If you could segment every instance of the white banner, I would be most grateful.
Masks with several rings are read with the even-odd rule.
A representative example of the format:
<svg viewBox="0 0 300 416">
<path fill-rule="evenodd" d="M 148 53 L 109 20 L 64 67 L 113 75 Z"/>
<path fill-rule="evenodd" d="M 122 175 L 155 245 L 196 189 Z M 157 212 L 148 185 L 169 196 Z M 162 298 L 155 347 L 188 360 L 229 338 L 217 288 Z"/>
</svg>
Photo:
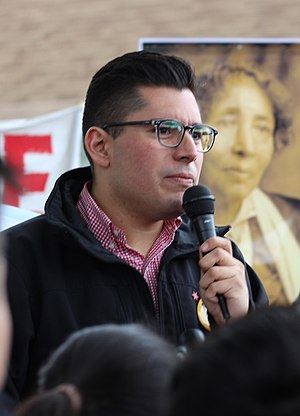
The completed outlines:
<svg viewBox="0 0 300 416">
<path fill-rule="evenodd" d="M 1 212 L 0 219 L 0 231 L 2 231 L 15 225 L 30 219 L 33 218 L 39 214 L 33 211 L 25 210 L 21 208 L 13 206 L 3 204 L 1 205 L 0 214 Z"/>
<path fill-rule="evenodd" d="M 4 204 L 15 206 L 27 210 L 38 212 L 43 212 L 45 202 L 56 180 L 63 172 L 81 165 L 82 150 L 82 137 L 81 128 L 83 104 L 31 119 L 0 121 L 0 155 L 17 170 L 18 178 L 23 190 L 21 194 L 5 184 L 3 200 Z"/>
</svg>

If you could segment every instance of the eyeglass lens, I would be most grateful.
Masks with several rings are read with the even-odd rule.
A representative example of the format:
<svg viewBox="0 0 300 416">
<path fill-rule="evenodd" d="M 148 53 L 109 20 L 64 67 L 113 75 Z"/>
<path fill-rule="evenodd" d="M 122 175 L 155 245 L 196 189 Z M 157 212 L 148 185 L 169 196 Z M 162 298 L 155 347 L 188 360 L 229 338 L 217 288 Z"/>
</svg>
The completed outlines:
<svg viewBox="0 0 300 416">
<path fill-rule="evenodd" d="M 157 127 L 158 136 L 161 143 L 166 146 L 174 147 L 179 144 L 183 135 L 184 125 L 175 120 L 167 120 L 161 122 Z M 196 145 L 200 147 L 202 151 L 207 151 L 210 147 L 214 138 L 214 133 L 212 129 L 208 126 L 200 125 L 196 125 L 190 129 L 190 133 Z"/>
</svg>

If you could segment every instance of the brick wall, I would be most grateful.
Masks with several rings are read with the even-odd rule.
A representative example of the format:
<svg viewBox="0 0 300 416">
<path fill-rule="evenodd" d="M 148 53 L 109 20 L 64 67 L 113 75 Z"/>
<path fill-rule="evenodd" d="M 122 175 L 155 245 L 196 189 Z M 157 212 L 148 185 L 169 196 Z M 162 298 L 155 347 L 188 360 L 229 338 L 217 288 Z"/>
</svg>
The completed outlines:
<svg viewBox="0 0 300 416">
<path fill-rule="evenodd" d="M 1 93 L 0 112 L 0 119 L 30 117 L 78 103 L 83 100 L 87 86 L 93 73 L 101 66 L 115 56 L 137 48 L 138 39 L 142 37 L 295 37 L 299 35 L 299 25 L 300 5 L 299 0 L 214 0 L 148 0 L 50 0 L 2 0 L 0 16 L 0 89 Z"/>
</svg>

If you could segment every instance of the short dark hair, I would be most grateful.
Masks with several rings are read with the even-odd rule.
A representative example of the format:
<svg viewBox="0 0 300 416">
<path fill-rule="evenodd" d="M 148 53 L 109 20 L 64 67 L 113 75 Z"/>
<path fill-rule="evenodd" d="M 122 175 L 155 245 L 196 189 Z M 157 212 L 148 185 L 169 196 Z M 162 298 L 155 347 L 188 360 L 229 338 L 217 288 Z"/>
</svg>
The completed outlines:
<svg viewBox="0 0 300 416">
<path fill-rule="evenodd" d="M 175 373 L 170 394 L 170 408 L 167 416 L 193 416 L 197 410 L 208 416 L 213 416 L 220 414 L 235 416 L 293 416 L 300 413 L 300 363 L 299 359 L 300 337 L 300 314 L 295 307 L 269 307 L 254 311 L 239 320 L 231 322 L 225 327 L 218 328 L 207 337 L 205 342 L 195 348 L 180 365 Z"/>
<path fill-rule="evenodd" d="M 139 109 L 145 104 L 142 99 L 138 91 L 138 87 L 148 86 L 157 87 L 168 87 L 180 90 L 185 89 L 189 89 L 194 93 L 195 83 L 195 74 L 190 64 L 182 58 L 170 55 L 146 51 L 138 51 L 125 54 L 112 60 L 96 72 L 91 81 L 87 91 L 83 116 L 82 131 L 84 137 L 88 129 L 93 126 L 101 127 L 105 124 L 111 124 L 117 121 L 124 120 L 128 114 Z M 111 134 L 118 135 L 119 131 Z"/>
<path fill-rule="evenodd" d="M 224 88 L 227 80 L 231 76 L 237 74 L 242 74 L 253 79 L 264 92 L 269 99 L 273 108 L 273 112 L 275 120 L 274 143 L 277 150 L 289 144 L 291 137 L 291 133 L 290 128 L 292 124 L 292 120 L 289 111 L 289 102 L 286 90 L 282 84 L 264 74 L 260 71 L 256 71 L 239 66 L 232 66 L 224 65 L 216 66 L 212 72 L 199 75 L 197 79 L 196 97 L 199 104 L 202 116 L 205 121 L 208 118 L 212 105 Z"/>
<path fill-rule="evenodd" d="M 139 324 L 105 324 L 97 326 L 84 328 L 70 335 L 64 343 L 55 351 L 41 370 L 38 379 L 38 387 L 39 393 L 21 404 L 18 415 L 54 414 L 54 406 L 58 415 L 67 415 L 72 414 L 70 405 L 60 392 L 58 387 L 62 384 L 69 384 L 74 385 L 80 394 L 82 401 L 82 409 L 77 415 L 92 416 L 103 414 L 114 416 L 159 416 L 164 415 L 167 388 L 174 368 L 177 362 L 175 348 L 167 341 L 149 329 Z"/>
</svg>

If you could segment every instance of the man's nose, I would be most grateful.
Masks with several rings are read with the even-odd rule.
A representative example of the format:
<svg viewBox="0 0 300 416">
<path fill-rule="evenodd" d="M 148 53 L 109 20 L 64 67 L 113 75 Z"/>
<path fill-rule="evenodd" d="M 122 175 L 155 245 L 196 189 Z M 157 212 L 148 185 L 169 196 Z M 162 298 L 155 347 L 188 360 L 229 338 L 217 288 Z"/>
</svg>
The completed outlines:
<svg viewBox="0 0 300 416">
<path fill-rule="evenodd" d="M 186 129 L 181 143 L 180 144 L 176 149 L 176 157 L 180 159 L 187 159 L 190 163 L 190 161 L 194 161 L 198 156 L 200 154 L 194 141 L 190 133 L 190 129 Z"/>
</svg>

